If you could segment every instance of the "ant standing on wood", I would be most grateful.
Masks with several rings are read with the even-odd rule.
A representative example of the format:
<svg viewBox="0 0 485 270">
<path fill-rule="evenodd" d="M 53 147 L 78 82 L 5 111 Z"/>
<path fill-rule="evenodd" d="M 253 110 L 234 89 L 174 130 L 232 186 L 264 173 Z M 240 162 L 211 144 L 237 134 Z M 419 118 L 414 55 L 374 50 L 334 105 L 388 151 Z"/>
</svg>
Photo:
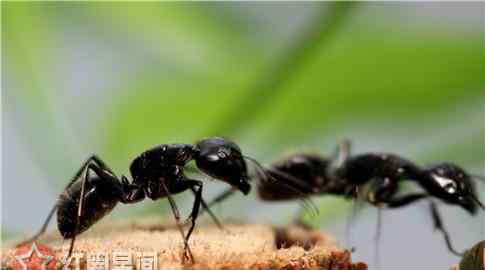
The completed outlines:
<svg viewBox="0 0 485 270">
<path fill-rule="evenodd" d="M 235 143 L 225 139 L 215 137 L 202 140 L 195 145 L 183 144 L 162 144 L 144 152 L 133 160 L 130 167 L 132 178 L 131 182 L 124 176 L 118 178 L 115 174 L 101 159 L 94 155 L 85 162 L 60 195 L 57 202 L 50 212 L 40 231 L 36 235 L 21 244 L 33 241 L 43 234 L 56 209 L 58 228 L 64 239 L 72 239 L 67 257 L 68 259 L 72 253 L 76 236 L 84 232 L 112 210 L 118 202 L 128 204 L 140 202 L 147 197 L 153 200 L 168 198 L 179 230 L 184 240 L 184 257 L 194 261 L 188 243 L 189 238 L 194 228 L 201 204 L 206 209 L 220 228 L 221 226 L 202 198 L 203 182 L 185 177 L 184 167 L 190 160 L 195 160 L 197 166 L 201 171 L 214 178 L 225 182 L 246 195 L 250 190 L 250 185 L 247 181 L 247 169 L 244 157 L 240 149 Z M 172 195 L 191 189 L 195 197 L 193 207 L 189 218 L 191 225 L 185 236 L 180 220 L 180 215 Z"/>
</svg>

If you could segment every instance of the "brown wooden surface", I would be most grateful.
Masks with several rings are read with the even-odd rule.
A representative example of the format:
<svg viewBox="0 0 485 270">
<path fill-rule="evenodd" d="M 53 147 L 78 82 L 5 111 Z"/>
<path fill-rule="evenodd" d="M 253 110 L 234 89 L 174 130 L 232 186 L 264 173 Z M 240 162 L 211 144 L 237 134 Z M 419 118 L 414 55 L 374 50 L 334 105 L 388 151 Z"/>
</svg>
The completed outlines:
<svg viewBox="0 0 485 270">
<path fill-rule="evenodd" d="M 96 227 L 78 238 L 74 251 L 85 253 L 103 251 L 109 254 L 114 251 L 134 252 L 147 251 L 154 251 L 158 252 L 159 269 L 188 269 L 229 270 L 249 269 L 274 270 L 282 269 L 287 270 L 298 270 L 302 269 L 315 270 L 363 270 L 367 267 L 363 263 L 352 264 L 350 257 L 350 253 L 337 247 L 335 240 L 330 236 L 320 232 L 308 230 L 298 227 L 292 227 L 276 229 L 268 225 L 226 225 L 224 231 L 212 226 L 200 225 L 195 231 L 189 243 L 196 263 L 182 263 L 183 244 L 179 232 L 171 225 L 160 225 L 156 222 L 144 222 L 143 224 L 107 225 Z M 61 241 L 57 234 L 52 234 L 40 239 L 41 243 L 49 245 L 59 257 L 68 250 L 69 241 Z M 7 269 L 13 251 L 12 247 L 3 248 L 2 269 Z"/>
</svg>

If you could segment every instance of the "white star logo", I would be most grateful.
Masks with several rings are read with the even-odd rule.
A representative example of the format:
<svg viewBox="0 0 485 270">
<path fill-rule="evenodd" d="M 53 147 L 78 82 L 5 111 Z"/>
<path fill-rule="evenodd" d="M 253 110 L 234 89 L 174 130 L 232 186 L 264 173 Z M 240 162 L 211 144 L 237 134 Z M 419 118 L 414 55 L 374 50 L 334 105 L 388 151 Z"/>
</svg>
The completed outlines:
<svg viewBox="0 0 485 270">
<path fill-rule="evenodd" d="M 27 265 L 25 261 L 24 263 L 24 259 L 30 259 L 32 256 L 34 252 L 38 258 L 42 259 L 43 263 L 42 264 L 42 270 L 47 270 L 47 266 L 49 263 L 53 258 L 53 256 L 50 256 L 42 254 L 37 247 L 35 241 L 32 245 L 30 250 L 26 254 L 15 256 L 15 258 L 19 263 L 22 267 L 22 270 L 29 270 L 28 267 L 28 263 Z"/>
</svg>

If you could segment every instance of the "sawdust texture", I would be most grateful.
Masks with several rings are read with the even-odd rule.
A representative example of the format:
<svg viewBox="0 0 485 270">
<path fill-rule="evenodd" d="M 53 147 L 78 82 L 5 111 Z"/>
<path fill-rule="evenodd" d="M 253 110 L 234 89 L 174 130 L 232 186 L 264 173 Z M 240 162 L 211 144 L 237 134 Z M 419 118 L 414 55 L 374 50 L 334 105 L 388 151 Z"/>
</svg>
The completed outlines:
<svg viewBox="0 0 485 270">
<path fill-rule="evenodd" d="M 145 222 L 141 224 L 108 225 L 94 228 L 80 236 L 76 241 L 74 252 L 87 254 L 97 252 L 105 252 L 109 254 L 119 251 L 132 253 L 141 252 L 158 252 L 158 270 L 175 270 L 180 269 L 199 270 L 242 270 L 246 269 L 269 270 L 364 270 L 368 268 L 362 263 L 352 263 L 349 252 L 338 247 L 334 238 L 319 231 L 305 229 L 301 227 L 293 226 L 282 228 L 275 228 L 269 225 L 226 225 L 224 230 L 211 226 L 198 226 L 194 232 L 189 242 L 195 262 L 183 261 L 183 244 L 180 232 L 170 225 L 158 225 L 152 222 Z M 70 241 L 61 241 L 59 236 L 51 234 L 38 240 L 39 242 L 50 246 L 59 258 L 67 253 Z M 14 252 L 14 246 L 2 248 L 2 269 L 8 269 Z M 133 258 L 133 270 L 139 270 L 138 265 Z M 87 267 L 84 259 L 81 268 Z"/>
</svg>

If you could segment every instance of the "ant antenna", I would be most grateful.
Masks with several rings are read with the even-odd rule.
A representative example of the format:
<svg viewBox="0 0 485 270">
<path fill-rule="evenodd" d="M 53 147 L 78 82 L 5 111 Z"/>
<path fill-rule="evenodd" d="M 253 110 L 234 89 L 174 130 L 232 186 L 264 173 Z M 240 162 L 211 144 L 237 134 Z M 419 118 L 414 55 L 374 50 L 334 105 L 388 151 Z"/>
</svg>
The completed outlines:
<svg viewBox="0 0 485 270">
<path fill-rule="evenodd" d="M 264 167 L 256 160 L 255 159 L 248 156 L 243 155 L 244 158 L 252 162 L 255 166 L 257 168 L 258 174 L 260 173 L 264 176 L 265 180 L 268 180 L 269 178 L 266 172 L 265 171 Z"/>
<path fill-rule="evenodd" d="M 319 215 L 319 210 L 318 208 L 312 200 L 307 198 L 307 194 L 306 194 L 299 189 L 287 183 L 281 183 L 284 185 L 301 196 L 301 200 L 307 204 L 308 208 L 312 209 L 314 211 L 315 215 Z M 274 169 L 270 168 L 268 170 L 288 180 L 292 181 L 293 184 L 297 185 L 301 184 L 301 180 L 279 170 Z M 271 179 L 273 179 L 273 182 L 277 182 L 278 180 L 274 178 L 274 177 L 270 175 Z"/>
<path fill-rule="evenodd" d="M 283 185 L 290 190 L 300 195 L 301 195 L 301 200 L 303 203 L 304 207 L 308 208 L 314 211 L 318 215 L 319 211 L 317 206 L 310 199 L 304 198 L 307 196 L 303 192 L 287 183 L 283 183 L 267 173 L 267 169 L 265 169 L 258 161 L 251 157 L 243 155 L 244 158 L 250 161 L 254 164 L 257 169 L 256 171 L 259 176 L 263 176 L 264 181 L 268 181 L 274 183 L 278 182 L 278 183 Z M 300 182 L 300 180 L 278 170 L 268 169 L 269 170 L 286 178 L 295 182 Z"/>
<path fill-rule="evenodd" d="M 245 156 L 243 155 L 244 158 L 252 162 L 255 166 L 257 175 L 265 181 L 268 181 L 273 182 L 277 180 L 267 174 L 265 168 L 256 160 L 255 159 L 248 156 Z"/>
<path fill-rule="evenodd" d="M 476 194 L 470 193 L 471 198 L 480 206 L 481 209 L 485 211 L 485 207 L 481 202 L 475 195 Z M 485 183 L 485 177 L 480 175 L 469 175 L 473 178 L 479 179 L 483 183 Z"/>
<path fill-rule="evenodd" d="M 477 197 L 472 193 L 470 193 L 470 196 L 472 199 L 474 201 L 479 205 L 481 209 L 485 211 L 485 207 Z"/>
</svg>

